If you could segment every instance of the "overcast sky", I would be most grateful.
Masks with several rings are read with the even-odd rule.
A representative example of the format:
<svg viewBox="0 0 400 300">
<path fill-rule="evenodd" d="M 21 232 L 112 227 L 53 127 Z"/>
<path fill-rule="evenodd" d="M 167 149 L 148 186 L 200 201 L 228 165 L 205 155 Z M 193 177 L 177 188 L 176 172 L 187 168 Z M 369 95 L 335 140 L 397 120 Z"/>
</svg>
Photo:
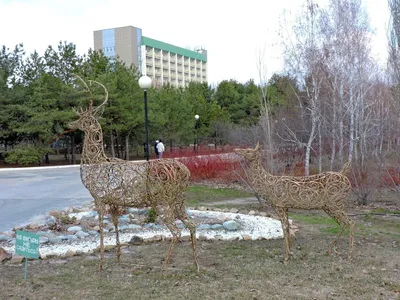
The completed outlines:
<svg viewBox="0 0 400 300">
<path fill-rule="evenodd" d="M 282 64 L 277 35 L 283 10 L 295 12 L 303 0 L 232 0 L 228 1 L 214 0 L 191 1 L 187 0 L 144 0 L 140 1 L 118 0 L 0 0 L 0 44 L 12 48 L 22 42 L 27 53 L 32 53 L 35 49 L 42 55 L 48 45 L 57 46 L 60 40 L 76 44 L 78 54 L 86 53 L 89 48 L 93 48 L 93 31 L 97 30 L 131 25 L 142 29 L 142 35 L 185 48 L 204 47 L 208 52 L 208 75 L 209 83 L 217 83 L 223 80 L 234 79 L 243 83 L 253 78 L 258 83 L 257 62 L 260 53 L 264 52 L 263 60 L 267 66 L 269 75 L 282 69 Z M 368 9 L 372 28 L 376 29 L 374 40 L 374 51 L 376 56 L 385 57 L 386 37 L 385 31 L 388 23 L 387 0 L 362 0 Z"/>
</svg>

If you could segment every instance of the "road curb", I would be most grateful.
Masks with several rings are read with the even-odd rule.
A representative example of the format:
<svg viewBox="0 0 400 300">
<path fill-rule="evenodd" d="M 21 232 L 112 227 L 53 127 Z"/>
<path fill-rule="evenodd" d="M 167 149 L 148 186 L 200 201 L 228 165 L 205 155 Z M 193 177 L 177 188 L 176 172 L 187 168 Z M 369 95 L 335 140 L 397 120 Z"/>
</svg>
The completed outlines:
<svg viewBox="0 0 400 300">
<path fill-rule="evenodd" d="M 80 164 L 76 164 L 74 165 L 69 165 L 53 166 L 49 166 L 29 167 L 9 168 L 0 168 L 0 172 L 10 171 L 29 170 L 35 170 L 59 168 L 63 168 L 80 167 Z M 211 156 L 222 156 L 223 159 L 227 158 L 232 160 L 232 156 L 229 156 L 232 154 L 237 155 L 233 153 L 223 153 L 221 154 L 200 155 L 194 157 L 199 158 Z M 181 160 L 193 158 L 191 157 L 182 157 L 176 158 L 177 157 L 171 159 Z M 145 162 L 145 160 L 133 160 L 129 162 Z M 228 157 L 223 157 L 226 156 Z M 155 159 L 150 159 L 153 160 Z"/>
<path fill-rule="evenodd" d="M 80 167 L 80 164 L 75 164 L 77 165 L 70 165 L 54 166 L 50 166 L 32 167 L 28 167 L 10 168 L 0 168 L 0 172 L 11 171 L 18 171 L 35 170 L 52 169 L 63 168 Z"/>
</svg>

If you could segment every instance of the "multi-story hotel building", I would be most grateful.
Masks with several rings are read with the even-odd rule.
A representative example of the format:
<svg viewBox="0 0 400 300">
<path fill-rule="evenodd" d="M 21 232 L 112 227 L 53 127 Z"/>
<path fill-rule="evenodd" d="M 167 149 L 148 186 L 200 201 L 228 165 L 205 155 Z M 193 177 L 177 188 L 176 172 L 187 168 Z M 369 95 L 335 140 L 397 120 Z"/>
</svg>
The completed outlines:
<svg viewBox="0 0 400 300">
<path fill-rule="evenodd" d="M 136 66 L 141 74 L 149 76 L 152 80 L 154 86 L 158 87 L 168 83 L 175 86 L 186 86 L 190 81 L 207 82 L 207 51 L 203 49 L 194 51 L 149 38 L 142 35 L 142 29 L 130 26 L 94 31 L 94 50 L 103 52 L 105 56 L 112 58 L 118 57 L 128 65 L 132 64 Z"/>
</svg>

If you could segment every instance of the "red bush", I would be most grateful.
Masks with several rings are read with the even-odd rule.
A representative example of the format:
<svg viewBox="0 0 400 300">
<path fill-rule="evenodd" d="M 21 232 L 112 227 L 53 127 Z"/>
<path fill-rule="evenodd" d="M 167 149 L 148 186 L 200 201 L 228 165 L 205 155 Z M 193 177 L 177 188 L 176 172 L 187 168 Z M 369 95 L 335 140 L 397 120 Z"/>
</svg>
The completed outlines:
<svg viewBox="0 0 400 300">
<path fill-rule="evenodd" d="M 227 182 L 235 182 L 246 179 L 246 175 L 240 163 L 239 157 L 232 156 L 228 153 L 233 153 L 234 146 L 217 147 L 219 148 L 201 146 L 196 152 L 192 147 L 180 148 L 174 148 L 163 154 L 165 158 L 177 158 L 188 167 L 191 173 L 191 181 L 212 180 Z M 358 168 L 354 165 L 352 169 L 348 174 L 349 179 L 353 188 L 357 189 L 371 189 L 379 187 L 383 187 L 400 186 L 400 168 L 396 167 L 390 167 L 385 170 L 368 167 L 369 168 Z M 293 151 L 282 154 L 275 155 L 275 159 L 283 164 L 282 170 L 285 175 L 304 176 L 305 172 L 305 168 L 304 163 L 301 153 L 295 153 Z M 310 173 L 314 173 L 310 168 Z"/>
<path fill-rule="evenodd" d="M 367 167 L 369 168 L 360 169 L 356 167 L 352 168 L 349 175 L 349 179 L 353 188 L 356 187 L 369 186 L 367 187 L 372 188 L 400 186 L 400 169 L 398 168 L 392 167 L 381 169 L 371 166 Z"/>
<path fill-rule="evenodd" d="M 291 175 L 296 176 L 304 176 L 305 174 L 305 166 L 304 162 L 300 162 L 296 163 L 293 169 L 293 171 Z"/>
<path fill-rule="evenodd" d="M 369 176 L 369 174 L 368 170 L 364 169 L 360 169 L 360 168 L 355 167 L 349 172 L 348 177 L 352 187 L 354 188 L 366 186 L 370 185 L 370 180 L 372 176 Z"/>
<path fill-rule="evenodd" d="M 214 147 L 204 146 L 200 145 L 196 150 L 192 147 L 176 147 L 170 148 L 169 146 L 167 150 L 163 155 L 164 158 L 189 157 L 208 155 L 214 154 L 231 153 L 235 147 L 231 146 L 220 146 L 216 148 Z"/>
<path fill-rule="evenodd" d="M 396 186 L 400 186 L 400 168 L 390 167 L 388 167 L 384 175 L 382 177 L 382 186 L 389 187 Z"/>
<path fill-rule="evenodd" d="M 239 177 L 237 173 L 241 170 L 238 166 L 238 161 L 234 159 L 229 159 L 229 157 L 217 155 L 210 155 L 206 156 L 200 156 L 184 157 L 179 160 L 187 166 L 191 173 L 191 181 L 210 180 L 216 180 L 226 182 L 230 182 L 237 181 Z"/>
</svg>

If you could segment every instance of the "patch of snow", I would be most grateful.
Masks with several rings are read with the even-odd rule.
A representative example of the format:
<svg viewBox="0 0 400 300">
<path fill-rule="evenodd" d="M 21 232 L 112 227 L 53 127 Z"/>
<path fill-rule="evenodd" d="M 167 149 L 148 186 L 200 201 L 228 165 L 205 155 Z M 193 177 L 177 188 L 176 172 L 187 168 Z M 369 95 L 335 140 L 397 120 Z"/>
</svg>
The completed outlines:
<svg viewBox="0 0 400 300">
<path fill-rule="evenodd" d="M 242 240 L 244 235 L 250 236 L 252 240 L 282 238 L 283 234 L 280 221 L 268 217 L 247 215 L 238 213 L 232 213 L 213 211 L 207 211 L 189 210 L 189 215 L 193 218 L 199 217 L 206 218 L 231 219 L 240 224 L 240 230 L 234 231 L 203 229 L 196 229 L 196 238 L 202 237 L 203 239 L 210 240 L 216 239 L 221 240 Z M 41 244 L 39 249 L 41 258 L 52 255 L 63 257 L 68 250 L 80 253 L 89 253 L 96 249 L 99 245 L 99 237 L 93 237 L 91 236 L 86 238 L 73 240 L 57 244 Z M 120 243 L 128 243 L 133 236 L 139 236 L 146 240 L 157 235 L 162 235 L 168 238 L 173 237 L 168 229 L 154 229 L 142 228 L 128 232 L 119 232 Z M 116 245 L 114 233 L 106 233 L 104 239 L 104 245 Z M 191 235 L 187 229 L 182 229 L 181 237 L 185 237 Z M 3 249 L 9 252 L 14 252 L 14 246 L 6 247 Z M 83 216 L 89 212 L 82 212 L 75 215 L 78 218 Z"/>
<path fill-rule="evenodd" d="M 67 215 L 71 218 L 75 217 L 77 219 L 75 220 L 80 220 L 84 217 L 88 216 L 90 213 L 90 211 L 85 211 L 83 212 L 74 213 L 70 213 Z"/>
</svg>

